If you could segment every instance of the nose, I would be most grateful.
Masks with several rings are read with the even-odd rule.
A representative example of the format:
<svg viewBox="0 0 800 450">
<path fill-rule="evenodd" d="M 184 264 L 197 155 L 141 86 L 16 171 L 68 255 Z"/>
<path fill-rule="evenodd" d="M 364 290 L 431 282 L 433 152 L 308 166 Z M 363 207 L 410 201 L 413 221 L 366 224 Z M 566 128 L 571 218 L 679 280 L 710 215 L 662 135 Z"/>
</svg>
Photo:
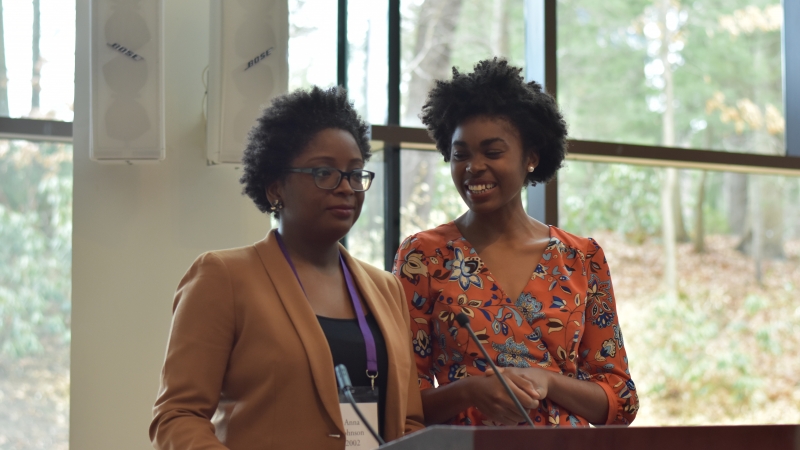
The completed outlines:
<svg viewBox="0 0 800 450">
<path fill-rule="evenodd" d="M 352 194 L 356 193 L 355 192 L 350 184 L 350 174 L 342 174 L 338 184 L 334 190 L 335 193 L 342 193 L 346 195 Z"/>
<path fill-rule="evenodd" d="M 473 174 L 479 173 L 485 169 L 485 164 L 477 159 L 473 159 L 473 160 L 469 162 L 466 168 L 466 172 Z"/>
</svg>

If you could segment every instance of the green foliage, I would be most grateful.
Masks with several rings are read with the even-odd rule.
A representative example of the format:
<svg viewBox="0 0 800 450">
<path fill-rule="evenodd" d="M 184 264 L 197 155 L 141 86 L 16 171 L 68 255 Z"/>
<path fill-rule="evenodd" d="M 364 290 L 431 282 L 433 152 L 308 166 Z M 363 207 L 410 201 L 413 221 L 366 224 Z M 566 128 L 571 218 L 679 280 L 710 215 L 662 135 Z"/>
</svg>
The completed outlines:
<svg viewBox="0 0 800 450">
<path fill-rule="evenodd" d="M 12 356 L 20 356 L 41 351 L 45 340 L 54 339 L 57 344 L 69 342 L 71 301 L 72 177 L 72 149 L 70 145 L 45 143 L 37 144 L 19 141 L 0 141 L 0 248 L 0 352 Z"/>
<path fill-rule="evenodd" d="M 782 115 L 781 54 L 780 29 L 767 27 L 735 33 L 723 25 L 725 18 L 748 11 L 762 18 L 769 7 L 780 3 L 773 0 L 739 0 L 723 1 L 707 0 L 695 2 L 672 2 L 685 16 L 685 23 L 680 27 L 677 40 L 669 49 L 676 56 L 671 68 L 674 78 L 675 133 L 677 146 L 733 150 L 745 152 L 776 153 L 783 149 L 783 132 L 773 129 L 767 133 L 766 120 L 768 105 Z M 558 0 L 558 98 L 567 118 L 572 138 L 653 145 L 662 143 L 662 123 L 659 102 L 663 104 L 664 88 L 646 77 L 645 67 L 652 59 L 647 47 L 657 45 L 644 34 L 646 13 L 657 4 L 651 0 L 588 2 L 577 0 Z M 758 110 L 762 123 L 747 119 L 750 104 Z M 721 94 L 725 105 L 708 104 Z M 720 106 L 724 106 L 729 115 L 724 118 Z"/>
<path fill-rule="evenodd" d="M 722 314 L 702 302 L 692 301 L 686 296 L 676 300 L 666 296 L 651 300 L 648 322 L 644 328 L 651 331 L 636 338 L 642 340 L 642 347 L 650 349 L 645 361 L 639 361 L 640 374 L 649 382 L 648 393 L 653 401 L 657 401 L 671 409 L 667 414 L 679 417 L 694 414 L 698 408 L 714 408 L 716 413 L 721 413 L 733 418 L 752 402 L 752 397 L 762 381 L 757 375 L 751 355 L 738 339 L 724 340 L 719 337 L 730 334 L 734 336 L 741 335 L 740 322 L 727 322 L 728 315 Z"/>
<path fill-rule="evenodd" d="M 570 162 L 562 172 L 568 181 L 559 185 L 560 207 L 560 217 L 562 227 L 577 234 L 588 235 L 597 230 L 613 230 L 637 242 L 641 242 L 648 236 L 653 236 L 660 232 L 661 222 L 660 211 L 657 206 L 660 198 L 660 169 L 617 164 L 581 163 Z"/>
</svg>

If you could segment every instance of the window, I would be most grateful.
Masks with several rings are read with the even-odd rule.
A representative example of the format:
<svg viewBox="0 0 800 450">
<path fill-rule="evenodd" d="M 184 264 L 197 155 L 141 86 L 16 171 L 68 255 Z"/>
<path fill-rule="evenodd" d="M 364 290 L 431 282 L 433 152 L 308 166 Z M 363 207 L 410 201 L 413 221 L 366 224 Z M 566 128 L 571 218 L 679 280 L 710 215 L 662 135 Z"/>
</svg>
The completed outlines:
<svg viewBox="0 0 800 450">
<path fill-rule="evenodd" d="M 376 173 L 375 181 L 365 193 L 365 198 L 360 217 L 347 236 L 347 246 L 352 255 L 377 267 L 382 267 L 384 258 L 383 251 L 385 235 L 384 226 L 385 187 L 382 181 L 384 174 L 384 167 L 383 162 L 384 152 L 380 149 L 376 149 L 373 144 L 373 156 L 364 168 Z"/>
<path fill-rule="evenodd" d="M 0 412 L 0 448 L 41 448 L 66 449 L 68 445 L 69 423 L 70 356 L 72 224 L 72 148 L 71 144 L 0 140 L 0 243 L 0 332 L 0 400 L 4 406 Z"/>
<path fill-rule="evenodd" d="M 642 2 L 616 1 L 596 3 L 573 0 L 558 1 L 558 46 L 557 53 L 559 102 L 569 120 L 571 136 L 577 139 L 766 154 L 785 155 L 785 121 L 782 82 L 781 32 L 783 13 L 780 1 L 759 1 L 743 0 L 720 3 L 708 1 L 684 2 Z"/>
<path fill-rule="evenodd" d="M 336 23 L 335 19 L 337 11 L 335 2 L 323 0 L 289 0 L 289 87 L 290 91 L 300 88 L 308 88 L 313 85 L 328 87 L 336 84 L 336 63 L 337 59 L 336 34 Z"/>
<path fill-rule="evenodd" d="M 580 235 L 593 237 L 603 246 L 610 267 L 633 377 L 640 395 L 641 409 L 634 425 L 742 424 L 797 423 L 800 419 L 799 392 L 792 368 L 800 364 L 800 311 L 796 299 L 800 281 L 800 178 L 571 161 L 559 174 L 559 204 L 562 227 Z"/>
<path fill-rule="evenodd" d="M 51 0 L 4 0 L 2 4 L 3 51 L 0 55 L 0 79 L 7 79 L 7 83 L 0 83 L 0 117 L 46 119 L 71 122 L 73 117 L 75 23 L 75 1 Z M 30 45 L 19 45 L 24 42 Z"/>
<path fill-rule="evenodd" d="M 407 126 L 422 126 L 418 116 L 429 90 L 437 79 L 449 78 L 453 66 L 468 72 L 478 60 L 498 56 L 506 57 L 511 62 L 520 66 L 524 65 L 524 29 L 523 0 L 469 0 L 463 1 L 441 0 L 411 0 L 401 2 L 402 24 L 402 47 L 401 60 L 402 64 L 401 93 L 401 124 Z"/>
</svg>

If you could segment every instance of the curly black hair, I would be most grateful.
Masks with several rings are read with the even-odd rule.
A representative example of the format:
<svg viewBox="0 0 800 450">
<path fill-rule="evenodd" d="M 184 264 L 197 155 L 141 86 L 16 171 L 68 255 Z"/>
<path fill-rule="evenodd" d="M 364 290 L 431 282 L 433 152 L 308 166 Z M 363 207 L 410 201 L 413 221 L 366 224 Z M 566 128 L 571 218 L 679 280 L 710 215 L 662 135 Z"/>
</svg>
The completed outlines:
<svg viewBox="0 0 800 450">
<path fill-rule="evenodd" d="M 302 152 L 319 131 L 331 128 L 340 129 L 352 134 L 360 150 L 365 162 L 371 157 L 368 132 L 368 127 L 354 109 L 347 97 L 346 89 L 339 87 L 324 89 L 315 86 L 308 90 L 300 90 L 275 98 L 269 107 L 265 108 L 257 123 L 251 130 L 248 137 L 248 143 L 243 156 L 243 174 L 239 181 L 244 185 L 242 193 L 248 195 L 262 212 L 268 212 L 271 206 L 266 194 L 266 188 L 284 175 L 292 160 Z"/>
<path fill-rule="evenodd" d="M 472 73 L 462 74 L 454 66 L 452 81 L 437 80 L 435 86 L 429 93 L 420 116 L 446 162 L 450 161 L 452 136 L 456 128 L 467 119 L 477 116 L 488 116 L 506 119 L 519 131 L 524 149 L 539 156 L 539 163 L 534 172 L 528 174 L 525 181 L 534 185 L 538 182 L 549 182 L 562 165 L 567 152 L 567 126 L 553 97 L 543 91 L 541 85 L 533 81 L 526 83 L 521 75 L 521 69 L 510 65 L 505 59 L 495 59 L 477 62 Z"/>
</svg>

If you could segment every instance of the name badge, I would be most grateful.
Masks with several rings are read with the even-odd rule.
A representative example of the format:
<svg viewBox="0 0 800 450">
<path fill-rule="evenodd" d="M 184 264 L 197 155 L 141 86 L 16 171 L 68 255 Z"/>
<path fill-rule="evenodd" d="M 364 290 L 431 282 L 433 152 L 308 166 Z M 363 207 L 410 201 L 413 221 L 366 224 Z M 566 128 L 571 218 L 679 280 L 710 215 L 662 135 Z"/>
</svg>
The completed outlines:
<svg viewBox="0 0 800 450">
<path fill-rule="evenodd" d="M 346 435 L 346 448 L 350 449 L 367 450 L 374 450 L 378 448 L 379 444 L 372 435 L 367 427 L 362 422 L 355 410 L 343 394 L 339 393 L 339 397 L 341 413 Z M 351 392 L 358 407 L 375 431 L 379 431 L 378 414 L 378 389 L 372 389 L 367 386 L 358 386 L 353 388 Z"/>
</svg>

